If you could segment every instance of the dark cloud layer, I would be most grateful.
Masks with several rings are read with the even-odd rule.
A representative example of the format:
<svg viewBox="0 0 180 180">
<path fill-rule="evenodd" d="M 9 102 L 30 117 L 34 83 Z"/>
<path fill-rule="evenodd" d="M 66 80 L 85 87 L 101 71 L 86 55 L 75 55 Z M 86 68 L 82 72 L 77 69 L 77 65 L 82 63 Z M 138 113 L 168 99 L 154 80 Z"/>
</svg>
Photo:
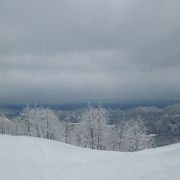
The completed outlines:
<svg viewBox="0 0 180 180">
<path fill-rule="evenodd" d="M 161 0 L 157 1 L 141 0 L 46 0 L 33 0 L 29 1 L 23 0 L 0 0 L 0 103 L 25 103 L 29 102 L 50 103 L 56 103 L 76 101 L 99 100 L 142 99 L 180 99 L 180 24 L 179 20 L 180 16 L 180 1 L 176 0 Z"/>
</svg>

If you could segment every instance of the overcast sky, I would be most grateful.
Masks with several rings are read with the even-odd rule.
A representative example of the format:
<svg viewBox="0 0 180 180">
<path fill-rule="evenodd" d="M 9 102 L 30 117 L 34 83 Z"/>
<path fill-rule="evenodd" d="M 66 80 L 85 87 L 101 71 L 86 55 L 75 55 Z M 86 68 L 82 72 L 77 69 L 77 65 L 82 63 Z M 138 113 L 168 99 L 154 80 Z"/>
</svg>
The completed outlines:
<svg viewBox="0 0 180 180">
<path fill-rule="evenodd" d="M 146 99 L 175 100 L 180 99 L 180 0 L 0 0 L 0 104 L 7 103 L 13 104 L 18 103 L 59 103 L 79 101 L 135 99 L 139 100 Z"/>
</svg>

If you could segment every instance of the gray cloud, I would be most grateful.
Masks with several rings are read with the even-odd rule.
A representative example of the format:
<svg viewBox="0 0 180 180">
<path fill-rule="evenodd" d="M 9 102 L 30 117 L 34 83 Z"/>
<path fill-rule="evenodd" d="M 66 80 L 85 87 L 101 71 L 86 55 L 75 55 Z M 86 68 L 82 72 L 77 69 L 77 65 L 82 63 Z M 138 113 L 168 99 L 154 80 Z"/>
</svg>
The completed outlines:
<svg viewBox="0 0 180 180">
<path fill-rule="evenodd" d="M 29 102 L 50 103 L 57 103 L 69 101 L 104 100 L 135 99 L 179 99 L 180 95 L 180 25 L 179 21 L 180 13 L 178 8 L 180 4 L 179 0 L 161 0 L 157 1 L 135 0 L 74 0 L 35 0 L 28 1 L 20 0 L 2 0 L 0 3 L 0 88 L 0 103 L 25 103 Z"/>
</svg>

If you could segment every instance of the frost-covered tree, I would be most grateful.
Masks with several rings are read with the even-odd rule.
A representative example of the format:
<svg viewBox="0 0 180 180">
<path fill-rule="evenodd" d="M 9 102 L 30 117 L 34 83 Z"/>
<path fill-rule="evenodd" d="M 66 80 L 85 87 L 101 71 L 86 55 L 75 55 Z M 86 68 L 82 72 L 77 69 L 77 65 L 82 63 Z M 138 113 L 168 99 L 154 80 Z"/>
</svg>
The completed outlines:
<svg viewBox="0 0 180 180">
<path fill-rule="evenodd" d="M 77 146 L 86 147 L 84 141 L 84 130 L 81 122 L 79 123 L 74 124 L 74 128 L 72 129 L 71 136 L 71 140 L 72 144 Z"/>
<path fill-rule="evenodd" d="M 101 106 L 100 104 L 97 110 L 97 116 L 96 114 L 97 120 L 96 118 L 97 124 L 97 149 L 105 149 L 107 145 L 108 147 L 109 136 L 110 128 L 107 124 L 108 118 L 108 113 L 106 109 L 101 107 Z"/>
<path fill-rule="evenodd" d="M 70 117 L 68 116 L 67 116 L 62 123 L 64 124 L 62 124 L 63 130 L 64 142 L 66 143 L 70 143 L 71 139 L 70 140 L 71 137 L 72 125 L 70 121 Z"/>
<path fill-rule="evenodd" d="M 123 137 L 125 130 L 125 124 L 123 123 L 119 123 L 121 124 L 118 124 L 113 127 L 112 126 L 111 133 L 111 138 L 110 142 L 111 146 L 111 150 L 113 150 L 122 151 L 123 149 L 123 144 L 124 140 Z"/>
<path fill-rule="evenodd" d="M 111 135 L 111 144 L 112 150 L 125 151 L 131 151 L 131 152 L 140 150 L 152 147 L 152 143 L 151 138 L 147 133 L 147 131 L 146 127 L 144 123 L 144 119 L 140 116 L 135 117 L 130 119 L 124 119 L 123 117 L 123 120 L 112 128 Z"/>
<path fill-rule="evenodd" d="M 136 151 L 140 150 L 145 149 L 151 146 L 150 143 L 150 136 L 147 135 L 147 130 L 142 117 L 138 116 L 139 117 L 130 120 L 126 122 L 124 126 L 123 139 L 123 145 L 122 145 L 125 151 Z"/>
<path fill-rule="evenodd" d="M 89 106 L 84 112 L 83 114 L 82 112 L 81 122 L 76 125 L 74 131 L 74 136 L 76 137 L 77 145 L 83 146 L 84 147 L 88 147 L 92 149 L 105 149 L 106 147 L 106 142 L 109 130 L 107 124 L 108 114 L 106 110 L 100 106 L 98 108 L 92 107 L 94 106 Z"/>
<path fill-rule="evenodd" d="M 32 135 L 32 132 L 31 132 L 33 125 L 33 118 L 34 114 L 32 113 L 32 109 L 28 106 L 30 105 L 27 105 L 20 114 L 21 115 L 17 118 L 17 122 L 20 126 L 21 130 L 21 134 L 27 135 L 30 136 Z"/>
<path fill-rule="evenodd" d="M 50 139 L 58 139 L 59 137 L 60 124 L 58 119 L 54 112 L 48 108 L 44 108 L 36 107 L 31 108 L 28 106 L 27 106 L 20 115 L 19 120 L 19 124 L 21 127 L 22 134 L 31 136 L 35 136 Z"/>
<path fill-rule="evenodd" d="M 2 115 L 4 114 L 0 115 L 0 134 L 7 134 L 14 135 L 15 133 L 15 124 L 4 115 Z"/>
</svg>

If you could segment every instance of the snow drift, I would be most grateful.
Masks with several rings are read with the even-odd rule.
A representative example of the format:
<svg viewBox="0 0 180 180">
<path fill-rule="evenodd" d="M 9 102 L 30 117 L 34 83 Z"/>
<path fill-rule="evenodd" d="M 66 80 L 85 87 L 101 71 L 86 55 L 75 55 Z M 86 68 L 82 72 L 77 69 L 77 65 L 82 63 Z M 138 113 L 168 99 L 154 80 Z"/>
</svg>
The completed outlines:
<svg viewBox="0 0 180 180">
<path fill-rule="evenodd" d="M 177 144 L 159 148 L 146 150 L 138 152 L 132 153 L 110 152 L 85 149 L 54 141 L 37 138 L 27 137 L 17 137 L 2 135 L 0 135 L 0 180 L 122 180 L 180 180 L 180 144 Z"/>
</svg>

